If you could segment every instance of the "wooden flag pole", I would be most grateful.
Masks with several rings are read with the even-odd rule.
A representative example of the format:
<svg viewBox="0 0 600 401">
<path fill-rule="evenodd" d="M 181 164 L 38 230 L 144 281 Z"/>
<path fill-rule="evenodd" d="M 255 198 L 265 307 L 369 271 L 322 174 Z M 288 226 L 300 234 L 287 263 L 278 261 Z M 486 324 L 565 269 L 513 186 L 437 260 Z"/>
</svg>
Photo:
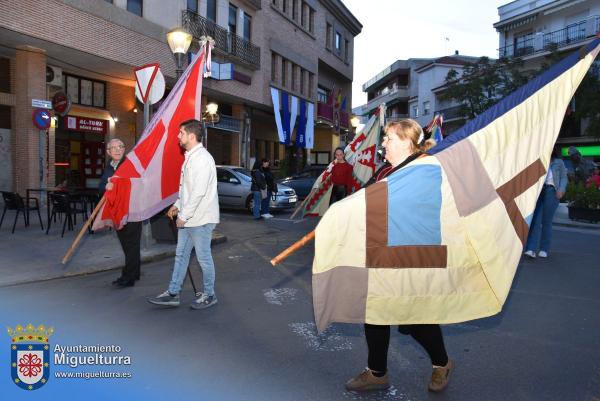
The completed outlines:
<svg viewBox="0 0 600 401">
<path fill-rule="evenodd" d="M 290 218 L 288 219 L 293 220 L 295 216 L 299 211 L 303 209 L 306 203 L 311 197 L 312 196 L 315 189 L 313 187 L 310 192 L 305 198 L 301 204 L 294 212 L 290 217 Z"/>
<path fill-rule="evenodd" d="M 313 230 L 298 241 L 283 251 L 269 262 L 274 266 L 280 263 L 292 254 L 302 247 L 315 238 L 315 231 Z"/>
<path fill-rule="evenodd" d="M 63 265 L 67 263 L 76 249 L 80 241 L 84 234 L 84 233 L 93 222 L 97 214 L 106 201 L 106 198 L 103 196 L 100 200 L 92 213 L 86 222 L 73 242 L 62 260 Z"/>
</svg>

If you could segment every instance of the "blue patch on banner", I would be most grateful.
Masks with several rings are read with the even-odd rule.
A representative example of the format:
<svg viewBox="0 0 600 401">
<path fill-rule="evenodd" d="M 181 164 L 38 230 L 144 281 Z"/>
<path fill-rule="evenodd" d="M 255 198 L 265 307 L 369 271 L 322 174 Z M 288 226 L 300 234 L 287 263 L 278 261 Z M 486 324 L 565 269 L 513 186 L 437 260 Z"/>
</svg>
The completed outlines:
<svg viewBox="0 0 600 401">
<path fill-rule="evenodd" d="M 404 168 L 388 177 L 388 246 L 417 245 L 441 245 L 440 219 L 441 207 L 441 185 L 442 181 L 441 168 L 435 165 L 418 165 Z"/>
</svg>

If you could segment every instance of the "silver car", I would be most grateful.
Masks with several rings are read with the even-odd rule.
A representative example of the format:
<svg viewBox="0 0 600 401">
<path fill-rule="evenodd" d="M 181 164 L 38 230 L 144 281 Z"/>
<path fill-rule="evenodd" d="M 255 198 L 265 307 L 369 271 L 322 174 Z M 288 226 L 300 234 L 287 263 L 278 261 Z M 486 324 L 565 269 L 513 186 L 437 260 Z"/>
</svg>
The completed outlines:
<svg viewBox="0 0 600 401">
<path fill-rule="evenodd" d="M 250 171 L 242 167 L 234 166 L 227 166 L 217 165 L 217 171 L 218 193 L 219 203 L 222 208 L 229 208 L 246 209 L 252 212 L 253 204 L 253 195 L 251 189 L 251 184 L 252 180 Z M 278 192 L 271 197 L 270 206 L 270 210 L 281 210 L 295 208 L 297 201 L 297 196 L 294 189 L 278 183 Z"/>
</svg>

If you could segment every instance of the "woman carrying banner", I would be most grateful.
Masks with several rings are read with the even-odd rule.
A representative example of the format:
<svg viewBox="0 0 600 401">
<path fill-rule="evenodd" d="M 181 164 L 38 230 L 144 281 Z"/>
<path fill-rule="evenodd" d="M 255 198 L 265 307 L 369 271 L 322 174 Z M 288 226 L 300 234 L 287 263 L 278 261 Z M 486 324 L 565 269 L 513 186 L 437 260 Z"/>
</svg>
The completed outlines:
<svg viewBox="0 0 600 401">
<path fill-rule="evenodd" d="M 332 182 L 333 186 L 330 200 L 330 204 L 342 199 L 348 195 L 351 191 L 352 178 L 353 166 L 346 162 L 343 148 L 339 147 L 334 150 L 334 158 L 332 172 Z"/>
<path fill-rule="evenodd" d="M 424 148 L 420 148 L 418 144 L 422 141 L 423 133 L 422 129 L 416 121 L 408 119 L 386 124 L 382 145 L 386 151 L 385 156 L 389 165 L 383 167 L 372 177 L 367 186 L 385 178 L 414 160 L 422 156 Z M 368 349 L 368 368 L 345 384 L 346 389 L 352 391 L 361 391 L 386 389 L 390 386 L 387 370 L 387 357 L 390 338 L 390 326 L 365 324 L 365 333 Z M 430 391 L 436 392 L 441 391 L 447 386 L 449 377 L 454 365 L 447 355 L 440 326 L 436 324 L 420 324 L 416 325 L 399 325 L 399 331 L 404 334 L 410 335 L 423 347 L 430 357 L 433 370 L 428 387 Z"/>
</svg>

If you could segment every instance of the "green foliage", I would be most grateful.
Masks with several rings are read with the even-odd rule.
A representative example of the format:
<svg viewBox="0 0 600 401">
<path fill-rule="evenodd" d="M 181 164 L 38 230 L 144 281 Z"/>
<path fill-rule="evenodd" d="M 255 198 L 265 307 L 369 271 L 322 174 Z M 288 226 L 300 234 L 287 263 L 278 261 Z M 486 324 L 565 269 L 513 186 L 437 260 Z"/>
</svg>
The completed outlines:
<svg viewBox="0 0 600 401">
<path fill-rule="evenodd" d="M 575 95 L 575 106 L 574 117 L 580 119 L 584 118 L 588 120 L 588 125 L 585 132 L 586 135 L 595 136 L 600 136 L 600 68 L 598 64 L 594 63 L 584 78 Z"/>
<path fill-rule="evenodd" d="M 600 190 L 594 187 L 596 186 L 586 187 L 582 182 L 574 183 L 569 182 L 566 190 L 565 197 L 568 201 L 570 206 L 591 209 L 600 209 Z"/>
<path fill-rule="evenodd" d="M 526 83 L 530 77 L 529 73 L 522 71 L 523 61 L 518 58 L 503 58 L 493 61 L 486 57 L 481 57 L 477 62 L 465 64 L 462 75 L 454 69 L 449 71 L 445 80 L 446 90 L 441 99 L 454 100 L 462 104 L 460 114 L 470 119 L 475 117 L 495 104 L 504 97 Z"/>
</svg>

